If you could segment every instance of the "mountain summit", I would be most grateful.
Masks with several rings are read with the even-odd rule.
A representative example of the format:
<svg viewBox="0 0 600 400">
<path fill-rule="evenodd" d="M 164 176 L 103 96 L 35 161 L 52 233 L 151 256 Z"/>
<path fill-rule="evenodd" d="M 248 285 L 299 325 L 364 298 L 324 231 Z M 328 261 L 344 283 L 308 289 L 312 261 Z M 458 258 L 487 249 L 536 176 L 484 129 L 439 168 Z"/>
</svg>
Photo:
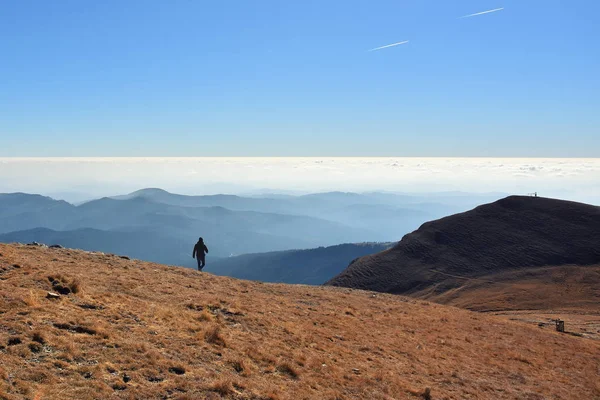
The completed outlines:
<svg viewBox="0 0 600 400">
<path fill-rule="evenodd" d="M 510 196 L 492 203 L 483 205 L 469 211 L 426 223 L 417 230 L 407 235 L 391 249 L 356 260 L 345 270 L 326 284 L 401 294 L 412 294 L 426 290 L 439 293 L 458 287 L 464 280 L 505 272 L 537 267 L 569 265 L 587 265 L 600 264 L 600 207 L 579 203 L 539 197 Z"/>
</svg>

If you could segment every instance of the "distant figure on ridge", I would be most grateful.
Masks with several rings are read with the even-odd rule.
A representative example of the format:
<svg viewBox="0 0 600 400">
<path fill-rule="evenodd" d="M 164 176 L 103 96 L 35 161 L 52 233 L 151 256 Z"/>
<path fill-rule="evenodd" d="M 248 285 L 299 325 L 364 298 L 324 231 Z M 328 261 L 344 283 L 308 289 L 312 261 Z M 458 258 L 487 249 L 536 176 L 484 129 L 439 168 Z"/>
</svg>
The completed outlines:
<svg viewBox="0 0 600 400">
<path fill-rule="evenodd" d="M 196 258 L 198 263 L 198 270 L 201 271 L 202 269 L 206 264 L 205 257 L 205 253 L 208 253 L 208 249 L 206 245 L 205 245 L 202 237 L 200 237 L 198 241 L 195 245 L 193 251 L 193 258 Z"/>
</svg>

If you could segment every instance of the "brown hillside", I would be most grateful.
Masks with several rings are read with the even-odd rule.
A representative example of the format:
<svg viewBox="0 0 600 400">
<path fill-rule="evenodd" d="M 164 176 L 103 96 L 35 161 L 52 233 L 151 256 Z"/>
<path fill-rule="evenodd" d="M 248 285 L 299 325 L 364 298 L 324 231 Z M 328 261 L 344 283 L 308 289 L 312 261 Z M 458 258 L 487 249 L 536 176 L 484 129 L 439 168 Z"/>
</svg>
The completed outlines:
<svg viewBox="0 0 600 400">
<path fill-rule="evenodd" d="M 600 343 L 492 316 L 404 297 L 341 288 L 297 286 L 248 282 L 97 253 L 14 245 L 0 245 L 0 399 L 104 399 L 108 398 L 163 399 L 546 399 L 600 398 Z M 72 291 L 55 299 L 46 298 L 48 291 Z"/>
<path fill-rule="evenodd" d="M 510 271 L 551 266 L 600 264 L 600 207 L 580 203 L 535 197 L 511 196 L 493 203 L 480 206 L 470 211 L 423 224 L 419 229 L 407 235 L 391 249 L 355 260 L 346 270 L 327 283 L 331 285 L 357 288 L 397 294 L 410 294 L 434 291 L 440 295 L 461 287 L 466 279 L 478 278 Z"/>
<path fill-rule="evenodd" d="M 531 268 L 494 274 L 472 279 L 456 278 L 456 288 L 438 294 L 434 287 L 421 292 L 414 293 L 410 296 L 439 303 L 508 317 L 512 319 L 550 328 L 554 326 L 554 319 L 559 318 L 565 321 L 569 332 L 593 339 L 600 339 L 600 266 L 562 266 L 558 267 Z"/>
<path fill-rule="evenodd" d="M 435 289 L 414 293 L 415 297 L 477 311 L 536 310 L 561 310 L 588 311 L 600 314 L 600 266 L 562 266 L 556 267 L 532 268 L 489 275 L 474 279 L 455 278 L 457 288 L 438 294 Z"/>
</svg>

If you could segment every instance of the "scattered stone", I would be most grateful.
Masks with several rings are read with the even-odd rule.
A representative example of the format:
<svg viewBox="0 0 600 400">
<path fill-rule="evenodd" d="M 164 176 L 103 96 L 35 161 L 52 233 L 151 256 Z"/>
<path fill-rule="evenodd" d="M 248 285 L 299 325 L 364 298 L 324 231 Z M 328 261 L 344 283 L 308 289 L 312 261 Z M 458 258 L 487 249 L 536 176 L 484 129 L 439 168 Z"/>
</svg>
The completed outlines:
<svg viewBox="0 0 600 400">
<path fill-rule="evenodd" d="M 50 245 L 49 248 L 59 249 L 63 249 L 64 247 L 62 245 L 58 244 L 52 244 L 54 245 Z"/>
<path fill-rule="evenodd" d="M 112 386 L 113 389 L 117 391 L 122 391 L 127 389 L 127 386 L 122 384 L 118 384 L 118 383 Z"/>
<path fill-rule="evenodd" d="M 431 389 L 429 388 L 425 388 L 425 389 L 421 395 L 421 397 L 425 400 L 430 400 L 432 399 L 431 394 Z"/>
<path fill-rule="evenodd" d="M 22 343 L 21 339 L 18 337 L 12 337 L 8 339 L 8 346 L 12 346 L 17 345 Z"/>
<path fill-rule="evenodd" d="M 73 325 L 65 323 L 54 323 L 53 326 L 59 329 L 66 330 L 75 333 L 81 333 L 86 334 L 93 335 L 97 334 L 97 331 L 91 328 L 86 327 L 78 325 Z"/>
<path fill-rule="evenodd" d="M 40 247 L 48 247 L 44 244 L 42 244 L 38 242 L 34 241 L 35 242 L 28 243 L 27 246 Z"/>
<path fill-rule="evenodd" d="M 28 345 L 28 346 L 30 350 L 34 353 L 38 353 L 42 351 L 43 349 L 42 345 L 41 345 L 38 343 L 33 342 Z"/>
<path fill-rule="evenodd" d="M 43 344 L 47 343 L 46 342 L 44 338 L 40 332 L 36 332 L 32 335 L 32 339 L 33 341 L 43 345 Z"/>
<path fill-rule="evenodd" d="M 54 281 L 53 284 L 53 289 L 57 291 L 59 293 L 63 295 L 67 295 L 71 293 L 71 289 L 69 287 L 65 286 L 63 286 L 60 282 L 56 281 Z"/>
<path fill-rule="evenodd" d="M 131 377 L 129 375 L 125 374 L 123 376 L 123 382 L 127 383 L 131 381 Z"/>
<path fill-rule="evenodd" d="M 48 292 L 46 297 L 49 299 L 58 299 L 60 298 L 60 294 L 52 292 Z"/>
<path fill-rule="evenodd" d="M 358 375 L 359 373 L 360 375 L 360 370 L 357 368 L 353 368 L 352 371 L 353 373 Z"/>
<path fill-rule="evenodd" d="M 179 375 L 181 375 L 185 374 L 185 369 L 181 367 L 171 367 L 170 369 L 169 367 L 169 372 Z"/>
<path fill-rule="evenodd" d="M 90 310 L 100 310 L 104 309 L 104 306 L 100 305 L 86 303 L 84 304 L 79 304 L 79 307 Z"/>
<path fill-rule="evenodd" d="M 12 267 L 16 269 L 18 269 L 22 267 L 18 264 L 13 264 Z"/>
</svg>

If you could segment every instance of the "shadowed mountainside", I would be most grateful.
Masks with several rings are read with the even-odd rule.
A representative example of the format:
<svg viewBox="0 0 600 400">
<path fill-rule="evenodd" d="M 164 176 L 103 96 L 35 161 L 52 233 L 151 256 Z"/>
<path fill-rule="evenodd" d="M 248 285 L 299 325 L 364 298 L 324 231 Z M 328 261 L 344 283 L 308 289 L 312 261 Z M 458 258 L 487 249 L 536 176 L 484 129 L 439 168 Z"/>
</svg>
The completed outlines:
<svg viewBox="0 0 600 400">
<path fill-rule="evenodd" d="M 341 288 L 249 282 L 103 254 L 71 250 L 0 244 L 0 399 L 86 399 L 90 398 L 286 400 L 297 399 L 490 399 L 600 398 L 597 367 L 600 363 L 600 342 L 558 333 L 548 326 L 539 327 L 405 297 Z M 48 291 L 63 292 L 56 298 L 48 298 Z"/>
<path fill-rule="evenodd" d="M 477 278 L 509 271 L 552 266 L 571 265 L 591 265 L 600 263 L 600 208 L 592 205 L 538 197 L 512 196 L 492 203 L 480 206 L 470 211 L 423 224 L 418 230 L 407 235 L 393 248 L 377 254 L 363 257 L 350 264 L 346 270 L 328 282 L 329 285 L 350 287 L 399 294 L 426 294 L 432 298 L 459 287 L 469 278 Z"/>
<path fill-rule="evenodd" d="M 217 260 L 208 265 L 205 269 L 206 272 L 243 279 L 282 283 L 320 285 L 341 272 L 350 261 L 362 256 L 379 252 L 390 247 L 392 243 L 359 243 L 355 244 L 343 244 L 334 246 L 303 250 L 291 250 L 276 252 L 249 254 Z"/>
</svg>

